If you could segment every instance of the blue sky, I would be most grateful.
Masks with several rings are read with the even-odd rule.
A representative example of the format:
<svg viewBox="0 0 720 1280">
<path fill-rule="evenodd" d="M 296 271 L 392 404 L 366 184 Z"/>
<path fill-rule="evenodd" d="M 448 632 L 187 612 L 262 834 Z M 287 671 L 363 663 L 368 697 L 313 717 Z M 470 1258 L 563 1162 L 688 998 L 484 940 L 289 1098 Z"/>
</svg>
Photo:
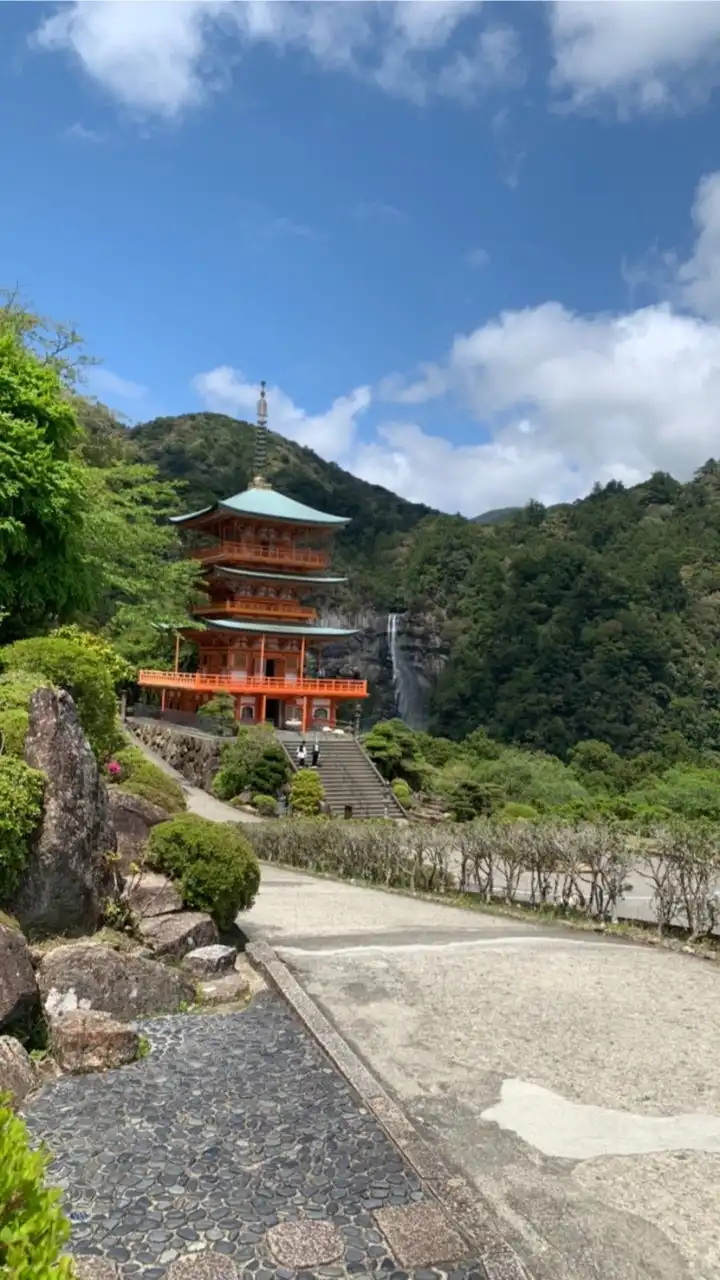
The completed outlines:
<svg viewBox="0 0 720 1280">
<path fill-rule="evenodd" d="M 720 355 L 720 4 L 689 1 L 505 4 L 452 0 L 387 0 L 383 3 L 188 0 L 178 3 L 0 4 L 0 106 L 8 126 L 0 138 L 5 197 L 0 203 L 0 284 L 19 284 L 40 311 L 75 322 L 102 363 L 89 389 L 134 420 L 206 407 L 251 417 L 259 378 L 269 381 L 271 425 L 357 473 L 415 499 L 468 514 L 536 497 L 548 502 L 575 497 L 612 475 L 633 483 L 658 466 L 684 478 L 718 449 Z"/>
</svg>

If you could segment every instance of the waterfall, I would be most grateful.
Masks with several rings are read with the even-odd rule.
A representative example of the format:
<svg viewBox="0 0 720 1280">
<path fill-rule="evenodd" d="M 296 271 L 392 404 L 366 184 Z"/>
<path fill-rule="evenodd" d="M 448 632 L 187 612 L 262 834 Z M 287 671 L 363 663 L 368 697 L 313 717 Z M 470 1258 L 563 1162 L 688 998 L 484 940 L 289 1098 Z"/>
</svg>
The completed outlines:
<svg viewBox="0 0 720 1280">
<path fill-rule="evenodd" d="M 392 680 L 397 711 L 399 716 L 409 728 L 419 730 L 425 728 L 425 718 L 422 693 L 413 666 L 408 660 L 401 646 L 399 636 L 399 614 L 390 613 L 387 620 L 387 638 L 392 670 Z"/>
</svg>

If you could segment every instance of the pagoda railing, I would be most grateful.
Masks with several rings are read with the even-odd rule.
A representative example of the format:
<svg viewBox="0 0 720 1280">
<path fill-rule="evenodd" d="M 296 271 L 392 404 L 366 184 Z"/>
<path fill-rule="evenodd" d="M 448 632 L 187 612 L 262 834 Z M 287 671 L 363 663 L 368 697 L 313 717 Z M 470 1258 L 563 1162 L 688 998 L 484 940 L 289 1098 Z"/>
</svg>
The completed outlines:
<svg viewBox="0 0 720 1280">
<path fill-rule="evenodd" d="M 213 674 L 200 672 L 192 673 L 145 669 L 138 672 L 138 683 L 143 687 L 169 688 L 200 692 L 224 691 L 238 693 L 279 693 L 307 695 L 363 698 L 367 696 L 367 682 L 362 680 L 335 678 L 301 678 L 290 675 L 274 677 L 262 675 L 252 676 L 239 672 Z"/>
<path fill-rule="evenodd" d="M 289 568 L 298 567 L 326 568 L 329 564 L 329 556 L 327 552 L 301 547 L 223 541 L 208 547 L 196 549 L 191 552 L 192 557 L 207 564 L 225 561 L 239 561 L 245 564 L 264 564 Z"/>
<path fill-rule="evenodd" d="M 316 609 L 291 600 L 275 600 L 258 597 L 236 597 L 234 601 L 203 604 L 193 607 L 193 613 L 197 615 L 219 617 L 246 617 L 251 616 L 258 619 L 287 618 L 285 619 L 314 620 L 316 616 Z"/>
</svg>

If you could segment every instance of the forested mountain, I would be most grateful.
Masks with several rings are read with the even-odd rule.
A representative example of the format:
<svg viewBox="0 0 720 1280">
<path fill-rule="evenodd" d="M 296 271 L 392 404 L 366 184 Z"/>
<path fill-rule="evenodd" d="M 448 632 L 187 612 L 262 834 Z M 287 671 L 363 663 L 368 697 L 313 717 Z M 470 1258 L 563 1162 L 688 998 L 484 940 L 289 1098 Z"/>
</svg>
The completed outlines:
<svg viewBox="0 0 720 1280">
<path fill-rule="evenodd" d="M 338 560 L 353 573 L 345 604 L 373 606 L 376 611 L 407 609 L 441 634 L 449 659 L 433 695 L 431 726 L 435 732 L 458 738 L 482 725 L 498 740 L 525 744 L 565 757 L 575 741 L 599 738 L 625 754 L 653 751 L 678 759 L 689 751 L 720 751 L 720 464 L 710 460 L 687 485 L 659 472 L 632 490 L 614 482 L 577 502 L 546 509 L 534 501 L 522 510 L 502 509 L 475 520 L 439 515 L 362 481 L 280 436 L 272 435 L 267 474 L 278 488 L 314 506 L 352 517 L 338 544 Z M 157 466 L 163 479 L 184 482 L 188 509 L 244 488 L 252 475 L 253 427 L 221 415 L 195 414 L 143 424 L 130 433 L 138 457 Z"/>
<path fill-rule="evenodd" d="M 395 569 L 404 536 L 431 513 L 431 508 L 406 501 L 380 486 L 370 484 L 277 434 L 269 431 L 267 478 L 284 493 L 317 509 L 348 517 L 352 523 L 337 537 L 338 565 L 352 571 L 351 595 L 354 600 L 383 609 L 395 607 L 400 574 Z M 158 419 L 136 426 L 130 434 L 140 459 L 156 466 L 164 479 L 183 482 L 185 507 L 188 511 L 243 490 L 252 480 L 255 428 L 249 423 L 215 413 L 200 413 Z"/>
<path fill-rule="evenodd" d="M 599 739 L 626 753 L 660 751 L 665 757 L 682 758 L 687 751 L 720 749 L 720 464 L 710 461 L 684 486 L 661 472 L 629 491 L 614 482 L 575 503 L 547 509 L 534 502 L 510 520 L 488 526 L 442 517 L 421 524 L 406 560 L 404 576 L 407 606 L 420 611 L 432 602 L 443 610 L 451 657 L 434 694 L 433 728 L 456 737 L 483 725 L 493 737 L 544 749 L 564 757 L 578 740 Z"/>
</svg>

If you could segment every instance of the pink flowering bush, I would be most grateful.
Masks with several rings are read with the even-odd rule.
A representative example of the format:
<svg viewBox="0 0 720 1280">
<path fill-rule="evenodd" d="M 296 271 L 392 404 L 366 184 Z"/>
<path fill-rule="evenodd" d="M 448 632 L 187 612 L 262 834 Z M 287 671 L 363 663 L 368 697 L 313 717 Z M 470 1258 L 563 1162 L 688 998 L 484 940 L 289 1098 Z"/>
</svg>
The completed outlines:
<svg viewBox="0 0 720 1280">
<path fill-rule="evenodd" d="M 122 773 L 122 767 L 116 760 L 112 760 L 107 763 L 107 771 L 111 778 L 115 779 Z"/>
</svg>

